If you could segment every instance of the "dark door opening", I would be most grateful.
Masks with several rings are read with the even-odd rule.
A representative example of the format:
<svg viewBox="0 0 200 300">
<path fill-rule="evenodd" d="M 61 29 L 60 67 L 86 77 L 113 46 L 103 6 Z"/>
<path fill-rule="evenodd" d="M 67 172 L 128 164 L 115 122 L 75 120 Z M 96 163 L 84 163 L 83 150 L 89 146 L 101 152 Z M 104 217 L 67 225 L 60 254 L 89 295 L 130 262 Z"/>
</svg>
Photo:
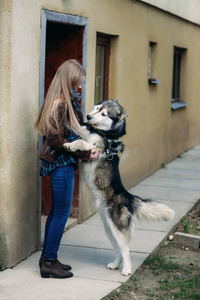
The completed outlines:
<svg viewBox="0 0 200 300">
<path fill-rule="evenodd" d="M 45 68 L 45 95 L 56 72 L 59 66 L 65 61 L 69 59 L 77 59 L 82 64 L 83 50 L 83 42 L 84 26 L 78 26 L 52 22 L 48 21 L 46 29 L 46 45 Z M 52 198 L 51 197 L 51 186 L 50 177 L 46 176 L 42 178 L 42 214 L 48 215 L 51 205 Z M 75 177 L 75 181 L 74 192 L 70 217 L 77 218 L 78 216 L 79 189 L 79 171 L 76 171 Z"/>
</svg>

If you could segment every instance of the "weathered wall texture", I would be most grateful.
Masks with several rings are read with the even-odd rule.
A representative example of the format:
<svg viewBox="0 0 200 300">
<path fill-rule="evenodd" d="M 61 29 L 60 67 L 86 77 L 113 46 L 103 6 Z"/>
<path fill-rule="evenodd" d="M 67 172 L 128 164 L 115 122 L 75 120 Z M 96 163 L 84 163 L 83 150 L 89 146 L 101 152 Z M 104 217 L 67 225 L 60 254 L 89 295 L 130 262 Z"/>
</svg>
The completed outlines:
<svg viewBox="0 0 200 300">
<path fill-rule="evenodd" d="M 9 140 L 10 132 L 10 106 L 11 84 L 10 80 L 11 68 L 11 43 L 12 21 L 12 6 L 11 1 L 4 0 L 0 2 L 0 51 L 1 55 L 0 64 L 0 107 L 1 105 L 0 114 L 0 164 L 1 168 L 0 177 L 0 208 L 1 212 L 0 225 L 0 268 L 4 267 L 8 264 L 9 246 L 10 239 L 9 238 L 9 205 L 10 195 L 9 191 L 10 181 L 10 138 Z"/>
<path fill-rule="evenodd" d="M 86 113 L 93 108 L 95 73 L 96 34 L 99 31 L 113 36 L 111 43 L 109 90 L 109 98 L 118 98 L 129 116 L 127 120 L 127 135 L 122 139 L 126 147 L 122 155 L 120 168 L 124 185 L 128 188 L 134 185 L 160 167 L 162 163 L 167 163 L 200 141 L 200 123 L 199 119 L 200 103 L 198 98 L 200 93 L 200 76 L 199 72 L 200 56 L 200 27 L 138 2 L 127 0 L 81 0 L 34 0 L 28 1 L 22 0 L 4 1 L 0 2 L 0 50 L 1 81 L 0 85 L 1 97 L 0 123 L 1 129 L 0 138 L 1 148 L 0 152 L 1 178 L 1 207 L 0 234 L 1 250 L 0 263 L 4 266 L 12 266 L 35 250 L 37 246 L 39 210 L 39 201 L 37 197 L 37 148 L 38 136 L 34 130 L 33 125 L 39 110 L 39 81 L 41 22 L 41 10 L 45 9 L 88 18 L 87 66 L 86 99 Z M 174 112 L 171 111 L 172 74 L 173 66 L 173 46 L 187 48 L 185 59 L 185 70 L 182 75 L 182 100 L 188 102 L 188 107 Z M 150 41 L 156 42 L 156 55 L 153 76 L 161 80 L 157 86 L 148 86 L 148 46 Z M 82 193 L 81 214 L 82 220 L 93 211 L 84 188 Z M 87 197 L 86 206 L 84 202 Z"/>
</svg>

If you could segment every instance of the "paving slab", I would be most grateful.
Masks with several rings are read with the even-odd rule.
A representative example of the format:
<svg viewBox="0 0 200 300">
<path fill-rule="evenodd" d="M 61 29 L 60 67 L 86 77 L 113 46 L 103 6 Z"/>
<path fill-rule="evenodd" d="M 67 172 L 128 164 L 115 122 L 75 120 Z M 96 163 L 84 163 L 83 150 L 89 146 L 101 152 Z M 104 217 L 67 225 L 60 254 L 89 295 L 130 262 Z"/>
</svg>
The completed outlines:
<svg viewBox="0 0 200 300">
<path fill-rule="evenodd" d="M 80 225 L 67 232 L 62 238 L 61 243 L 63 245 L 69 246 L 84 247 L 96 249 L 108 249 L 112 250 L 113 248 L 102 226 L 97 229 L 96 226 L 90 225 L 84 225 L 84 227 Z M 130 250 L 135 252 L 148 253 L 152 252 L 156 244 L 160 243 L 160 242 L 166 235 L 166 231 L 156 230 L 152 231 L 148 230 L 140 230 L 136 229 L 134 231 L 132 239 L 130 243 Z M 145 240 L 145 249 L 143 246 Z M 97 233 L 98 230 L 98 235 Z"/>
<path fill-rule="evenodd" d="M 200 168 L 195 169 L 188 169 L 185 165 L 185 168 L 163 168 L 154 173 L 153 177 L 162 177 L 179 178 L 193 180 L 200 180 Z M 200 160 L 200 157 L 199 158 Z"/>
<path fill-rule="evenodd" d="M 158 231 L 144 230 L 138 230 L 136 229 L 133 235 L 133 238 L 131 239 L 129 247 L 132 252 L 146 253 L 150 254 L 165 237 L 166 237 L 167 233 L 162 231 L 156 230 Z"/>
<path fill-rule="evenodd" d="M 73 277 L 69 279 L 65 280 L 53 279 L 54 278 L 42 280 L 36 271 L 35 274 L 30 274 L 30 271 L 24 272 L 15 271 L 11 270 L 7 270 L 3 272 L 7 275 L 3 278 L 1 278 L 0 291 L 0 299 L 5 300 L 20 300 L 24 299 L 29 300 L 53 300 L 57 299 L 62 300 L 83 300 L 97 300 L 101 299 L 104 295 L 109 293 L 113 290 L 120 286 L 120 282 L 116 282 L 101 280 Z"/>
<path fill-rule="evenodd" d="M 194 152 L 191 156 L 189 150 L 186 155 L 185 153 L 182 158 L 177 158 L 177 159 L 173 161 L 168 164 L 167 165 L 168 168 L 178 168 L 185 169 L 187 165 L 188 170 L 189 169 L 195 169 L 193 170 L 199 169 L 200 165 L 199 155 L 194 155 Z"/>
<path fill-rule="evenodd" d="M 200 191 L 198 190 L 186 190 L 178 189 L 175 187 L 163 187 L 156 186 L 144 185 L 141 183 L 136 186 L 130 189 L 129 192 L 135 195 L 138 195 L 145 198 L 149 198 L 155 200 L 161 200 L 161 199 L 165 200 L 169 200 L 171 201 L 175 200 L 182 201 L 179 203 L 186 202 L 191 202 L 191 204 L 196 202 L 200 197 Z"/>
<path fill-rule="evenodd" d="M 187 156 L 191 156 L 189 157 L 194 156 L 198 156 L 199 158 L 200 154 L 199 152 L 200 148 L 199 146 L 197 147 L 195 147 L 187 151 L 181 155 L 181 158 L 183 158 Z"/>
<path fill-rule="evenodd" d="M 165 177 L 166 178 L 155 176 L 150 176 L 150 177 L 140 183 L 140 185 L 146 186 L 146 185 L 150 186 L 161 187 L 173 188 L 177 190 L 177 193 L 179 189 L 183 190 L 190 190 L 195 191 L 195 190 L 200 192 L 200 184 L 199 180 L 179 178 Z"/>
<path fill-rule="evenodd" d="M 127 279 L 127 277 L 121 275 L 122 266 L 120 266 L 119 270 L 111 270 L 106 268 L 107 264 L 113 261 L 115 256 L 113 249 L 104 249 L 92 248 L 80 247 L 66 246 L 62 245 L 59 252 L 59 257 L 62 261 L 66 261 L 73 266 L 73 271 L 76 277 L 81 277 L 91 279 L 108 281 L 115 282 L 125 282 Z M 132 271 L 134 272 L 148 256 L 148 253 L 135 253 L 131 252 Z"/>
<path fill-rule="evenodd" d="M 82 224 L 77 225 L 64 233 L 59 251 L 59 257 L 61 261 L 72 265 L 74 276 L 73 278 L 60 280 L 56 279 L 42 279 L 40 276 L 38 263 L 41 252 L 37 252 L 13 268 L 0 272 L 0 299 L 5 300 L 17 300 L 21 299 L 32 300 L 52 300 L 56 299 L 63 300 L 71 300 L 75 299 L 88 300 L 99 300 L 128 280 L 130 276 L 126 277 L 120 275 L 121 265 L 119 270 L 109 270 L 105 266 L 112 261 L 114 257 L 114 251 L 106 234 L 99 214 L 97 213 L 91 217 Z M 200 144 L 192 149 L 184 153 L 181 157 L 166 165 L 166 168 L 159 170 L 128 191 L 131 193 L 146 198 L 150 198 L 170 206 L 175 211 L 175 215 L 174 219 L 167 222 L 140 222 L 136 220 L 134 233 L 130 245 L 130 250 L 133 274 L 137 269 L 149 255 L 168 234 L 170 231 L 192 207 L 200 197 Z M 71 219 L 69 228 L 74 222 Z"/>
</svg>

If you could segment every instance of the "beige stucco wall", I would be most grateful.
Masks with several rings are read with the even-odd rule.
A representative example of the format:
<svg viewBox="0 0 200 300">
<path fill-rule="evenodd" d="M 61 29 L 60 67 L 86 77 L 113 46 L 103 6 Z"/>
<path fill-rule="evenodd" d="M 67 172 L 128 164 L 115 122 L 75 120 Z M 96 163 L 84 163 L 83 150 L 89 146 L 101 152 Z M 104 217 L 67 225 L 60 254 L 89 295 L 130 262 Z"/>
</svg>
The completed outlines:
<svg viewBox="0 0 200 300">
<path fill-rule="evenodd" d="M 35 162 L 35 157 L 37 149 L 36 136 L 33 129 L 34 120 L 37 113 L 38 89 L 39 66 L 40 38 L 39 30 L 36 30 L 40 22 L 40 14 L 34 14 L 34 1 L 27 6 L 25 1 L 13 1 L 12 10 L 12 40 L 11 51 L 12 55 L 11 76 L 11 96 L 10 103 L 11 107 L 10 120 L 11 127 L 10 136 L 10 209 L 9 213 L 10 217 L 10 233 L 9 231 L 10 245 L 9 262 L 12 264 L 19 261 L 21 257 L 25 257 L 36 249 L 37 241 L 37 200 L 36 193 L 37 189 L 36 182 L 37 166 Z"/>
<path fill-rule="evenodd" d="M 11 35 L 12 17 L 11 19 L 12 6 L 11 1 L 4 0 L 0 2 L 0 51 L 1 55 L 0 64 L 1 75 L 0 86 L 0 107 L 1 105 L 0 114 L 0 164 L 1 168 L 0 177 L 0 207 L 1 211 L 0 226 L 0 248 L 1 246 L 0 255 L 0 268 L 8 263 L 9 234 L 9 202 L 10 198 L 9 189 L 10 177 L 9 179 L 10 171 L 10 163 L 9 159 L 10 149 L 9 145 L 10 143 L 9 139 L 10 133 L 10 100 L 9 102 L 11 91 L 10 75 L 11 71 Z"/>
<path fill-rule="evenodd" d="M 200 52 L 199 27 L 169 15 L 145 5 L 127 0 L 81 0 L 57 0 L 36 0 L 32 1 L 18 0 L 0 2 L 0 12 L 4 17 L 0 31 L 0 58 L 2 74 L 1 89 L 1 131 L 0 135 L 1 149 L 0 161 L 3 172 L 1 172 L 1 212 L 3 216 L 0 221 L 0 232 L 5 250 L 1 260 L 9 266 L 15 264 L 36 249 L 39 232 L 38 219 L 37 178 L 37 147 L 38 137 L 33 127 L 39 108 L 39 77 L 40 55 L 41 21 L 41 8 L 89 18 L 88 19 L 87 68 L 86 105 L 86 113 L 93 108 L 96 41 L 96 31 L 113 35 L 111 43 L 109 92 L 109 98 L 118 98 L 129 116 L 127 120 L 127 135 L 122 139 L 126 146 L 125 150 L 121 157 L 121 168 L 122 180 L 126 187 L 131 187 L 160 167 L 162 163 L 166 163 L 199 142 L 200 123 L 198 113 L 200 109 L 200 105 L 198 97 L 200 77 L 198 68 L 200 61 Z M 188 108 L 173 112 L 171 110 L 172 69 L 173 59 L 173 45 L 180 47 L 188 48 L 186 59 L 186 77 L 183 73 L 183 86 L 182 100 L 188 102 Z M 159 85 L 151 87 L 147 82 L 148 72 L 148 47 L 149 41 L 157 42 L 157 52 L 153 75 L 161 81 Z M 94 211 L 90 206 L 90 202 L 85 187 L 81 194 L 82 219 Z"/>
<path fill-rule="evenodd" d="M 149 4 L 174 14 L 180 17 L 200 25 L 200 13 L 199 15 L 200 7 L 200 0 L 161 0 L 163 1 L 157 0 L 137 0 L 140 1 L 145 2 Z"/>
<path fill-rule="evenodd" d="M 200 58 L 198 53 L 200 45 L 198 37 L 199 33 L 199 27 L 186 22 L 169 15 L 139 4 L 133 5 L 129 4 L 129 9 L 130 17 L 123 20 L 119 18 L 119 23 L 124 25 L 120 30 L 116 53 L 112 60 L 113 66 L 110 78 L 111 82 L 110 86 L 114 85 L 115 89 L 110 91 L 110 97 L 117 98 L 121 100 L 128 113 L 127 124 L 127 134 L 124 140 L 126 146 L 126 150 L 122 156 L 121 163 L 121 172 L 124 184 L 128 187 L 144 178 L 160 167 L 162 163 L 166 163 L 175 158 L 185 150 L 199 142 L 200 138 L 199 133 L 200 127 L 198 113 L 200 109 L 198 95 L 199 85 L 198 87 L 199 75 L 198 66 Z M 182 76 L 182 100 L 188 102 L 188 108 L 181 110 L 172 112 L 170 106 L 171 102 L 172 84 L 173 60 L 173 46 L 183 47 L 188 49 L 186 54 L 185 71 L 186 75 Z M 147 81 L 148 61 L 148 45 L 149 41 L 157 42 L 157 52 L 156 63 L 153 75 L 161 81 L 157 86 L 149 86 Z M 117 75 L 112 76 L 116 71 Z M 123 45 L 129 45 L 127 48 Z"/>
<path fill-rule="evenodd" d="M 1 209 L 0 232 L 2 241 L 1 246 L 7 252 L 1 251 L 0 262 L 2 266 L 11 266 L 27 256 L 36 249 L 37 239 L 37 202 L 36 193 L 37 189 L 36 182 L 36 168 L 35 157 L 37 149 L 37 137 L 33 130 L 33 123 L 37 113 L 38 91 L 39 61 L 40 31 L 39 32 L 40 13 L 38 17 L 38 32 L 31 32 L 32 28 L 29 23 L 30 18 L 25 18 L 26 11 L 24 1 L 3 1 L 1 4 L 1 46 L 1 70 L 2 74 L 1 79 L 1 155 L 1 195 L 0 199 L 1 203 Z M 31 15 L 31 7 L 29 7 L 30 13 Z"/>
</svg>

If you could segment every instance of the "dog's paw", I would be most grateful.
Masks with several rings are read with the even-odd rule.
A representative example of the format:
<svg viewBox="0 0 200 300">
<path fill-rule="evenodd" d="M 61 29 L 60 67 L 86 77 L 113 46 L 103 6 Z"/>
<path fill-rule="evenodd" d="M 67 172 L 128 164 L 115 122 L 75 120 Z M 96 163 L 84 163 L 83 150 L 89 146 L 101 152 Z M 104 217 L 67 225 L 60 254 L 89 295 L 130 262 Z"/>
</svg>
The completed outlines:
<svg viewBox="0 0 200 300">
<path fill-rule="evenodd" d="M 68 151 L 70 151 L 70 143 L 67 143 L 63 144 L 64 149 Z"/>
<path fill-rule="evenodd" d="M 107 266 L 108 269 L 112 269 L 112 270 L 120 268 L 119 267 L 119 265 L 117 265 L 114 263 L 109 263 Z"/>
<path fill-rule="evenodd" d="M 63 146 L 67 151 L 74 152 L 78 150 L 82 151 L 87 150 L 85 151 L 89 150 L 96 149 L 96 146 L 90 144 L 85 141 L 81 140 L 76 140 L 76 141 L 69 143 L 67 143 L 63 144 Z"/>
<path fill-rule="evenodd" d="M 126 267 L 123 267 L 121 275 L 122 274 L 123 276 L 127 276 L 131 275 L 131 269 Z"/>
</svg>

